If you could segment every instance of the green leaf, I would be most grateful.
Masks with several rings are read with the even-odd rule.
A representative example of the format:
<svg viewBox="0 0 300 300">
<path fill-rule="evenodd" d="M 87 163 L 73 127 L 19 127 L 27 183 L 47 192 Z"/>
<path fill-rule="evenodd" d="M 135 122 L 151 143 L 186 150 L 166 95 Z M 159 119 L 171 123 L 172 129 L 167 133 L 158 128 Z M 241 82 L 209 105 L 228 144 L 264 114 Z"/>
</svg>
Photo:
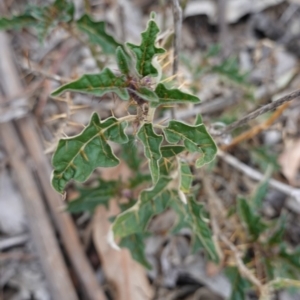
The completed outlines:
<svg viewBox="0 0 300 300">
<path fill-rule="evenodd" d="M 163 140 L 162 136 L 155 133 L 153 129 L 153 125 L 150 123 L 145 123 L 139 130 L 137 134 L 138 137 L 142 142 L 144 146 L 144 151 L 147 158 L 149 162 L 149 167 L 153 182 L 156 183 L 159 178 L 159 161 L 162 156 L 161 157 L 160 147 Z"/>
<path fill-rule="evenodd" d="M 106 33 L 105 28 L 105 22 L 101 21 L 97 22 L 92 19 L 89 15 L 84 15 L 76 22 L 78 29 L 85 33 L 88 37 L 91 43 L 95 44 L 100 46 L 105 54 L 114 54 L 118 46 L 122 47 L 122 45 L 115 40 L 112 36 Z"/>
<path fill-rule="evenodd" d="M 164 105 L 168 105 L 178 103 L 198 103 L 200 102 L 199 98 L 193 95 L 186 93 L 183 92 L 178 89 L 168 89 L 161 83 L 159 83 L 156 88 L 155 92 L 159 99 L 159 101 L 156 105 L 156 103 L 152 104 L 152 106 Z"/>
<path fill-rule="evenodd" d="M 142 38 L 142 42 L 139 46 L 129 43 L 127 45 L 134 53 L 136 57 L 136 69 L 139 74 L 143 76 L 157 76 L 159 71 L 153 66 L 152 61 L 156 55 L 164 53 L 166 51 L 162 48 L 156 48 L 155 45 L 156 38 L 159 31 L 158 27 L 154 20 L 150 20 L 148 23 L 147 29 L 141 34 Z"/>
<path fill-rule="evenodd" d="M 190 196 L 188 200 L 188 208 L 190 220 L 189 222 L 193 232 L 201 242 L 202 246 L 204 247 L 208 254 L 210 259 L 217 263 L 219 262 L 219 257 L 215 247 L 215 245 L 212 238 L 212 234 L 206 222 L 203 217 L 204 212 L 204 208 L 202 204 L 195 201 L 194 197 Z"/>
<path fill-rule="evenodd" d="M 16 16 L 11 17 L 10 19 L 6 18 L 0 18 L 0 30 L 13 29 L 18 29 L 33 26 L 37 29 L 40 42 L 46 37 L 50 30 L 58 26 L 60 22 L 66 23 L 70 22 L 73 18 L 74 11 L 74 7 L 73 3 L 63 0 L 56 0 L 53 4 L 46 6 L 40 6 L 32 5 L 28 6 L 24 13 L 24 14 Z"/>
<path fill-rule="evenodd" d="M 150 89 L 146 87 L 141 86 L 136 89 L 129 89 L 129 91 L 130 93 L 135 95 L 139 97 L 137 98 L 140 98 L 149 102 L 158 102 L 158 98 L 156 94 Z"/>
<path fill-rule="evenodd" d="M 167 145 L 169 146 L 162 146 L 160 150 L 161 150 L 162 156 L 162 157 L 167 158 L 175 156 L 178 154 L 179 154 L 185 150 L 185 147 L 183 146 L 171 145 Z"/>
<path fill-rule="evenodd" d="M 56 0 L 54 3 L 48 6 L 41 7 L 32 5 L 26 10 L 38 21 L 36 27 L 38 32 L 39 40 L 42 41 L 46 37 L 50 30 L 54 28 L 60 24 L 58 23 L 67 23 L 73 20 L 74 11 L 74 7 L 73 3 L 63 0 Z"/>
<path fill-rule="evenodd" d="M 220 74 L 237 83 L 247 85 L 247 79 L 249 75 L 248 73 L 241 73 L 239 67 L 238 60 L 234 57 L 232 57 L 225 60 L 220 64 L 212 67 L 212 71 Z"/>
<path fill-rule="evenodd" d="M 13 16 L 10 18 L 1 17 L 0 20 L 0 30 L 20 29 L 27 27 L 34 26 L 39 22 L 29 14 L 23 14 L 25 15 Z"/>
<path fill-rule="evenodd" d="M 129 184 L 128 188 L 131 189 L 133 189 L 137 187 L 142 184 L 147 183 L 148 183 L 148 187 L 150 182 L 151 184 L 152 180 L 151 175 L 149 174 L 142 174 L 138 172 L 138 173 L 135 174 L 135 177 L 129 179 Z"/>
<path fill-rule="evenodd" d="M 197 116 L 195 120 L 195 125 L 199 125 L 203 124 L 203 120 L 201 114 L 197 114 Z"/>
<path fill-rule="evenodd" d="M 192 238 L 192 246 L 193 252 L 199 251 L 199 248 L 203 249 L 207 252 L 209 259 L 217 263 L 219 262 L 219 257 L 217 252 L 212 238 L 212 234 L 208 226 L 207 222 L 204 218 L 205 211 L 204 210 L 203 204 L 196 202 L 193 196 L 189 196 L 187 200 L 187 205 L 184 204 L 179 200 L 175 198 L 172 200 L 171 205 L 178 215 L 178 222 L 173 230 L 175 233 L 179 231 L 184 228 L 190 228 L 193 235 Z"/>
<path fill-rule="evenodd" d="M 122 48 L 123 47 L 118 46 L 116 52 L 116 57 L 118 66 L 121 73 L 125 75 L 129 75 L 130 71 L 130 63 L 127 56 Z"/>
<path fill-rule="evenodd" d="M 266 224 L 265 224 L 261 221 L 261 217 L 257 215 L 249 204 L 247 200 L 243 198 L 239 198 L 237 201 L 238 210 L 238 214 L 241 220 L 245 225 L 250 235 L 252 235 L 253 239 L 256 240 L 262 232 L 266 230 L 267 228 Z"/>
<path fill-rule="evenodd" d="M 142 234 L 133 234 L 122 238 L 119 244 L 120 247 L 125 247 L 130 250 L 131 254 L 133 258 L 147 269 L 151 269 L 151 265 L 150 264 L 146 258 L 144 251 L 144 235 Z"/>
<path fill-rule="evenodd" d="M 196 164 L 197 169 L 207 163 L 211 162 L 214 158 L 217 152 L 217 148 L 213 140 L 207 131 L 203 124 L 194 126 L 188 125 L 184 123 L 177 121 L 169 121 L 169 125 L 163 130 L 166 138 L 168 142 L 174 144 L 183 141 L 184 145 L 188 151 L 192 152 L 196 152 L 200 153 L 200 158 L 197 159 Z"/>
<path fill-rule="evenodd" d="M 275 263 L 273 258 L 261 257 L 261 262 L 263 263 L 264 267 L 267 277 L 268 280 L 270 280 L 274 279 L 274 272 L 276 263 Z"/>
<path fill-rule="evenodd" d="M 300 246 L 297 247 L 294 251 L 290 251 L 288 250 L 286 245 L 284 244 L 282 244 L 280 250 L 279 256 L 284 259 L 287 263 L 291 265 L 292 267 L 300 269 Z"/>
<path fill-rule="evenodd" d="M 180 161 L 180 189 L 185 193 L 189 193 L 192 184 L 193 178 L 194 177 L 191 171 L 189 166 L 186 162 Z"/>
<path fill-rule="evenodd" d="M 92 74 L 84 75 L 77 80 L 66 84 L 60 87 L 50 94 L 53 96 L 57 96 L 62 93 L 66 91 L 71 91 L 87 93 L 92 95 L 101 96 L 109 92 L 113 92 L 117 94 L 121 99 L 125 100 L 129 100 L 129 95 L 126 89 L 126 80 L 124 76 L 116 77 L 110 69 L 106 68 L 99 74 Z"/>
<path fill-rule="evenodd" d="M 264 197 L 265 199 L 268 189 L 269 183 L 269 179 L 271 175 L 271 173 L 269 173 L 267 178 L 262 181 L 259 185 L 254 192 L 254 194 L 251 198 L 251 203 L 254 210 L 258 210 L 262 208 Z"/>
<path fill-rule="evenodd" d="M 124 161 L 129 167 L 132 170 L 136 172 L 138 171 L 141 163 L 141 159 L 139 156 L 137 147 L 135 143 L 135 137 L 131 135 L 129 137 L 128 135 L 129 141 L 130 142 L 123 144 L 122 143 L 121 149 L 122 147 L 121 156 Z"/>
<path fill-rule="evenodd" d="M 271 236 L 268 240 L 268 244 L 270 245 L 274 245 L 279 244 L 283 241 L 283 237 L 285 232 L 286 226 L 287 216 L 284 214 L 282 214 L 277 222 L 277 223 L 275 226 L 275 230 Z"/>
<path fill-rule="evenodd" d="M 245 300 L 247 295 L 246 290 L 250 287 L 250 283 L 242 277 L 239 273 L 238 269 L 235 267 L 228 267 L 225 269 L 225 273 L 229 280 L 231 284 L 232 288 L 231 297 L 227 300 Z"/>
<path fill-rule="evenodd" d="M 177 168 L 176 164 L 174 162 L 176 161 L 172 158 L 174 157 L 168 158 L 162 157 L 162 158 L 159 162 L 160 175 L 169 176 L 171 175 L 174 170 L 175 172 L 175 167 Z"/>
<path fill-rule="evenodd" d="M 119 162 L 106 140 L 110 140 L 120 144 L 128 142 L 128 138 L 124 132 L 125 127 L 127 126 L 127 122 L 119 122 L 119 120 L 113 117 L 107 119 L 102 122 L 101 123 L 98 115 L 94 113 L 91 118 L 89 125 L 83 130 L 81 134 L 71 138 L 61 139 L 55 152 L 52 161 L 54 169 L 52 177 L 52 185 L 58 192 L 63 193 L 66 184 L 72 179 L 81 182 L 85 181 L 96 167 L 111 167 L 116 166 Z"/>
<path fill-rule="evenodd" d="M 109 202 L 111 198 L 117 194 L 120 182 L 116 181 L 106 181 L 99 179 L 99 186 L 90 188 L 81 187 L 77 187 L 77 189 L 80 193 L 80 196 L 76 199 L 68 203 L 67 210 L 72 213 L 76 213 L 86 211 L 93 212 L 96 207 L 100 205 L 105 205 L 103 206 L 108 207 Z"/>
<path fill-rule="evenodd" d="M 120 214 L 113 223 L 112 228 L 115 237 L 124 237 L 133 234 L 137 233 L 141 233 L 145 231 L 149 222 L 153 216 L 158 214 L 164 211 L 169 205 L 172 198 L 172 192 L 166 189 L 167 185 L 172 179 L 161 175 L 160 179 L 154 187 L 144 190 L 140 194 L 139 198 L 137 202 L 134 206 Z"/>
</svg>

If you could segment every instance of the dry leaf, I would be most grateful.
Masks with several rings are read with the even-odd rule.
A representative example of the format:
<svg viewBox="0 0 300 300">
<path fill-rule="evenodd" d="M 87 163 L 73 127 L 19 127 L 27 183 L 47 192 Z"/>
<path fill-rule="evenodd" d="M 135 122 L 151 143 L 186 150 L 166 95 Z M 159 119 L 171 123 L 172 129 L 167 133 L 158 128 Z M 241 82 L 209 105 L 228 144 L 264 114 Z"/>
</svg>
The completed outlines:
<svg viewBox="0 0 300 300">
<path fill-rule="evenodd" d="M 282 153 L 279 157 L 278 161 L 281 166 L 282 170 L 282 172 L 287 179 L 290 184 L 295 186 L 295 185 L 299 184 L 296 179 L 300 164 L 300 139 L 296 140 L 292 140 L 286 143 L 284 151 Z"/>
</svg>

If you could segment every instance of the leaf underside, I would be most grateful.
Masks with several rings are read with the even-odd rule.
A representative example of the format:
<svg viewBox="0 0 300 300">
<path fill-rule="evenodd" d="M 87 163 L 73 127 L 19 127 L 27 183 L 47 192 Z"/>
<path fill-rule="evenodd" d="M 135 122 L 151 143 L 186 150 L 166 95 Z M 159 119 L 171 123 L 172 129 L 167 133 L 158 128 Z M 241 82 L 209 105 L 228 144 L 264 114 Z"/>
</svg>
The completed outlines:
<svg viewBox="0 0 300 300">
<path fill-rule="evenodd" d="M 52 177 L 52 185 L 58 192 L 63 193 L 66 184 L 72 179 L 81 182 L 85 181 L 96 167 L 111 167 L 116 166 L 119 162 L 106 140 L 110 140 L 120 144 L 128 142 L 128 138 L 124 131 L 125 127 L 127 126 L 126 122 L 120 123 L 116 118 L 112 117 L 102 122 L 101 123 L 98 115 L 94 113 L 91 118 L 89 125 L 82 131 L 82 133 L 74 137 L 60 140 L 53 157 L 52 162 L 54 169 Z"/>
</svg>

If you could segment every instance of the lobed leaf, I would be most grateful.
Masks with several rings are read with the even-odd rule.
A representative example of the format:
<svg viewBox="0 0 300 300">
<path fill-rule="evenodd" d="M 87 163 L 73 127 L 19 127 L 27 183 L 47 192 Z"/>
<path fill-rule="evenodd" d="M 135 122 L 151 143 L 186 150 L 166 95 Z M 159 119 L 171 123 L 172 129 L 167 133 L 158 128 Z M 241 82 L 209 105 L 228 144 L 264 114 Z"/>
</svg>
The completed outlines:
<svg viewBox="0 0 300 300">
<path fill-rule="evenodd" d="M 96 167 L 111 167 L 116 166 L 119 162 L 106 140 L 110 140 L 120 144 L 128 142 L 128 138 L 124 132 L 125 127 L 127 126 L 127 122 L 120 122 L 114 117 L 109 118 L 102 122 L 101 123 L 98 114 L 94 113 L 91 118 L 89 125 L 83 130 L 81 134 L 71 138 L 61 139 L 55 152 L 52 161 L 54 169 L 52 176 L 52 185 L 58 192 L 63 193 L 66 184 L 72 179 L 81 182 L 85 181 Z"/>
<path fill-rule="evenodd" d="M 155 91 L 156 95 L 158 96 L 159 100 L 157 104 L 156 103 L 152 104 L 152 106 L 165 105 L 167 105 L 179 103 L 199 103 L 200 101 L 201 100 L 197 97 L 193 95 L 186 93 L 183 92 L 178 89 L 168 89 L 161 83 L 159 83 L 156 88 Z"/>
<path fill-rule="evenodd" d="M 77 189 L 80 193 L 80 196 L 74 200 L 68 203 L 67 210 L 72 213 L 76 213 L 86 211 L 93 212 L 95 208 L 99 205 L 103 205 L 107 208 L 111 198 L 115 196 L 118 191 L 119 183 L 118 181 L 106 181 L 99 179 L 99 186 L 90 188 L 81 187 L 77 187 Z"/>
<path fill-rule="evenodd" d="M 162 48 L 155 47 L 155 43 L 156 39 L 159 29 L 157 25 L 154 20 L 149 20 L 147 28 L 141 35 L 142 39 L 140 46 L 129 43 L 127 43 L 128 48 L 135 54 L 136 58 L 136 69 L 139 74 L 143 76 L 158 76 L 158 70 L 153 66 L 152 61 L 156 55 L 164 53 L 166 51 Z"/>
<path fill-rule="evenodd" d="M 91 43 L 99 45 L 102 49 L 105 54 L 114 54 L 117 48 L 118 47 L 122 47 L 122 44 L 118 43 L 114 38 L 114 37 L 106 33 L 105 26 L 105 22 L 101 21 L 97 22 L 92 19 L 89 15 L 85 14 L 76 22 L 78 29 L 85 33 L 88 37 Z"/>
<path fill-rule="evenodd" d="M 149 162 L 149 167 L 153 182 L 156 183 L 159 178 L 160 174 L 159 169 L 159 161 L 161 157 L 160 147 L 163 140 L 162 136 L 155 133 L 153 129 L 153 125 L 150 123 L 145 123 L 139 130 L 137 134 L 138 138 L 140 139 L 144 146 L 144 151 L 147 158 Z"/>
<path fill-rule="evenodd" d="M 242 221 L 245 225 L 246 226 L 248 231 L 252 237 L 256 240 L 257 240 L 260 234 L 267 229 L 267 225 L 262 222 L 261 217 L 257 215 L 253 209 L 249 204 L 246 199 L 242 198 L 239 198 L 237 202 L 238 208 L 237 212 Z"/>
<path fill-rule="evenodd" d="M 121 99 L 125 100 L 129 100 L 129 95 L 126 89 L 126 79 L 124 75 L 117 77 L 110 69 L 106 68 L 99 74 L 92 74 L 84 75 L 77 80 L 63 85 L 50 94 L 53 96 L 57 96 L 66 91 L 71 91 L 87 93 L 92 95 L 101 96 L 109 92 L 113 92 L 117 94 Z"/>
<path fill-rule="evenodd" d="M 112 228 L 114 236 L 120 237 L 124 237 L 133 234 L 137 233 L 141 233 L 145 231 L 149 222 L 153 216 L 158 214 L 164 211 L 169 205 L 172 198 L 172 192 L 166 189 L 168 184 L 172 180 L 169 177 L 161 176 L 159 181 L 151 188 L 142 191 L 136 204 L 129 209 L 120 214 L 113 223 Z"/>
<path fill-rule="evenodd" d="M 194 126 L 190 125 L 177 121 L 171 120 L 167 128 L 163 129 L 166 138 L 169 143 L 175 144 L 183 140 L 184 145 L 188 151 L 193 152 L 197 152 L 201 154 L 200 158 L 197 159 L 196 164 L 197 169 L 207 163 L 211 162 L 214 158 L 217 152 L 217 148 L 213 140 L 207 131 L 204 125 L 202 124 Z"/>
</svg>

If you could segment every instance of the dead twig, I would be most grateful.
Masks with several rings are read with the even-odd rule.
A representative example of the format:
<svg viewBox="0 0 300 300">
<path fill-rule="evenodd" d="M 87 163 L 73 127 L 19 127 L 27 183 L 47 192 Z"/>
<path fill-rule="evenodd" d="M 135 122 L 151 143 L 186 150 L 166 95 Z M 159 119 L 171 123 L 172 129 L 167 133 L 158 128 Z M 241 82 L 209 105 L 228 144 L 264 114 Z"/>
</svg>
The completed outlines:
<svg viewBox="0 0 300 300">
<path fill-rule="evenodd" d="M 253 127 L 249 130 L 245 132 L 244 132 L 233 139 L 229 145 L 221 145 L 221 149 L 225 151 L 244 141 L 252 138 L 264 130 L 265 130 L 271 126 L 281 115 L 284 111 L 290 104 L 291 103 L 287 102 L 280 106 L 278 110 L 274 112 L 272 116 L 266 121 L 265 122 Z"/>
<path fill-rule="evenodd" d="M 228 27 L 226 21 L 226 16 L 227 0 L 217 0 L 218 2 L 218 23 L 219 37 L 219 41 L 221 45 L 221 52 L 224 59 L 227 55 L 228 57 L 229 52 L 228 31 Z"/>
<path fill-rule="evenodd" d="M 220 150 L 218 152 L 218 156 L 224 160 L 224 161 L 230 165 L 243 173 L 252 179 L 258 181 L 262 181 L 265 177 L 263 174 L 256 170 L 243 163 L 236 158 Z M 268 182 L 271 187 L 289 196 L 292 196 L 296 201 L 300 203 L 300 189 L 295 188 L 276 180 L 271 178 Z"/>
<path fill-rule="evenodd" d="M 215 135 L 221 135 L 229 132 L 235 129 L 244 125 L 250 121 L 267 112 L 275 110 L 275 109 L 283 104 L 292 100 L 299 97 L 300 95 L 300 90 L 297 90 L 277 100 L 262 107 L 247 115 L 241 119 L 227 126 L 221 130 Z"/>
<path fill-rule="evenodd" d="M 27 242 L 29 237 L 28 236 L 27 234 L 21 234 L 23 235 L 14 236 L 6 238 L 0 240 L 0 250 L 2 250 L 16 246 L 22 245 L 23 244 Z"/>
</svg>

